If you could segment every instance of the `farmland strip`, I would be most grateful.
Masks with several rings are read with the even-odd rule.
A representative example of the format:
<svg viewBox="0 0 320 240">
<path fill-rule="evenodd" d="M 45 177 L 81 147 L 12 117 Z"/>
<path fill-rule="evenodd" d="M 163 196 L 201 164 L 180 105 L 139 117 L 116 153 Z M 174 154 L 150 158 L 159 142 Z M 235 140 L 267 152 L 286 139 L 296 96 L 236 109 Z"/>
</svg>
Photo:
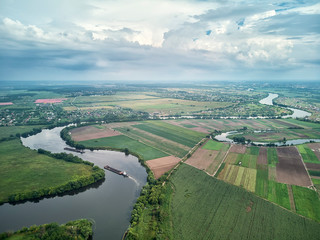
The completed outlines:
<svg viewBox="0 0 320 240">
<path fill-rule="evenodd" d="M 288 190 L 289 197 L 291 210 L 294 212 L 296 212 L 295 204 L 294 199 L 294 198 L 291 185 L 288 184 L 287 186 Z"/>
</svg>

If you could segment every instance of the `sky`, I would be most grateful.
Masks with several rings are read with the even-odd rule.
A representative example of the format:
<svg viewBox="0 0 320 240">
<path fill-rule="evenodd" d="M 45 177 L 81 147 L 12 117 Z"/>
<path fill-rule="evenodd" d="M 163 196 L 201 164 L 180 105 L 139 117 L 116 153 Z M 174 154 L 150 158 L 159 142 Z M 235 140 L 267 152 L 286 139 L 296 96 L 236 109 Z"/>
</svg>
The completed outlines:
<svg viewBox="0 0 320 240">
<path fill-rule="evenodd" d="M 59 0 L 52 1 L 44 0 L 0 0 L 0 81 L 9 80 L 90 80 L 166 82 L 185 81 L 190 82 L 224 80 L 255 80 L 259 81 L 276 80 L 313 80 L 320 81 L 320 2 L 316 0 L 283 1 L 271 0 L 252 1 L 220 0 L 215 1 L 195 0 Z"/>
</svg>

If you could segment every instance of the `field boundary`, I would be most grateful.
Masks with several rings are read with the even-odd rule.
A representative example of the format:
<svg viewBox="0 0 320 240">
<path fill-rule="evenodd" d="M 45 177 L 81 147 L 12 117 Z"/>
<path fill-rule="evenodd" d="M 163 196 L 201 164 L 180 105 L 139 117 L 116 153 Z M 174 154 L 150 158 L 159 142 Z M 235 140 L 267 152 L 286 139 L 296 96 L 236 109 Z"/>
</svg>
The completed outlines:
<svg viewBox="0 0 320 240">
<path fill-rule="evenodd" d="M 300 157 L 300 161 L 301 160 L 304 167 L 308 175 L 309 179 L 311 183 L 310 187 L 309 185 L 308 188 L 316 189 L 315 188 L 310 175 L 306 166 L 305 162 L 304 162 L 302 157 L 300 153 L 298 148 L 295 146 L 296 149 Z"/>
<path fill-rule="evenodd" d="M 169 155 L 169 156 L 173 154 L 171 154 L 169 153 L 156 147 L 150 145 L 142 141 L 136 139 L 132 137 L 127 135 L 127 134 L 122 133 L 123 135 L 133 140 L 146 145 L 147 146 L 158 150 Z M 116 129 L 113 128 L 109 128 L 114 130 Z"/>
<path fill-rule="evenodd" d="M 230 146 L 225 154 L 224 158 L 223 159 L 217 168 L 215 172 L 211 175 L 208 173 L 208 175 L 209 175 L 213 177 L 214 177 L 217 172 L 220 168 L 222 164 L 223 164 L 225 160 L 228 155 L 231 148 L 231 146 Z"/>
<path fill-rule="evenodd" d="M 295 213 L 296 213 L 296 210 L 294 197 L 292 189 L 292 186 L 289 184 L 287 184 L 287 186 L 289 198 L 291 210 L 292 211 Z"/>
</svg>

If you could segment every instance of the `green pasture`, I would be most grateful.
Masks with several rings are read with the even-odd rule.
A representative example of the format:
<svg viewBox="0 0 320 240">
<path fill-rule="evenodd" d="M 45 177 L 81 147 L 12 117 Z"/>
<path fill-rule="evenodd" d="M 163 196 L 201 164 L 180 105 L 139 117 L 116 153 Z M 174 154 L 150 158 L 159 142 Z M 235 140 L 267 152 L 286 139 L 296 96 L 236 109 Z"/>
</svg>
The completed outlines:
<svg viewBox="0 0 320 240">
<path fill-rule="evenodd" d="M 160 140 L 156 139 L 155 139 L 154 135 L 153 135 L 149 133 L 130 126 L 128 127 L 114 128 L 118 131 L 129 137 L 144 143 L 148 145 L 161 150 L 162 151 L 181 158 L 187 154 L 190 148 L 188 147 L 181 146 L 171 141 L 167 141 L 167 139 Z"/>
<path fill-rule="evenodd" d="M 245 154 L 238 154 L 236 161 L 236 164 L 239 165 L 240 165 L 240 161 L 241 162 L 241 166 L 244 167 L 255 169 L 256 167 L 257 159 L 257 155 Z"/>
<path fill-rule="evenodd" d="M 301 144 L 303 145 L 297 145 L 297 148 L 301 155 L 304 162 L 309 163 L 319 163 L 320 165 L 320 162 L 316 155 L 315 154 L 306 144 Z"/>
<path fill-rule="evenodd" d="M 223 146 L 224 145 L 226 144 L 219 142 L 218 142 L 210 139 L 203 147 L 203 149 L 212 150 L 214 150 L 219 151 Z"/>
<path fill-rule="evenodd" d="M 277 183 L 279 182 L 269 180 L 268 183 L 268 200 L 275 203 L 288 209 L 291 209 L 290 204 L 290 202 L 288 192 L 287 185 L 282 183 Z"/>
<path fill-rule="evenodd" d="M 203 133 L 201 133 L 194 131 L 181 127 L 173 125 L 163 122 L 156 121 L 152 121 L 150 122 L 146 122 L 142 124 L 134 125 L 133 127 L 137 128 L 142 130 L 159 136 L 181 144 L 192 148 L 194 146 L 204 137 L 207 136 Z"/>
<path fill-rule="evenodd" d="M 183 126 L 187 128 L 193 128 L 198 127 L 196 125 L 188 124 L 180 124 Z"/>
<path fill-rule="evenodd" d="M 12 126 L 0 127 L 0 139 L 5 138 L 7 138 L 11 136 L 16 136 L 16 134 L 21 134 L 23 133 L 32 131 L 35 128 L 41 128 L 45 126 L 43 125 L 28 125 L 24 126 Z"/>
<path fill-rule="evenodd" d="M 267 199 L 268 197 L 268 193 L 269 189 L 268 188 L 268 166 L 264 165 L 257 165 L 257 169 L 256 182 L 255 194 L 256 194 L 259 196 Z"/>
<path fill-rule="evenodd" d="M 22 193 L 33 191 L 38 191 L 47 188 L 56 187 L 68 183 L 69 181 L 76 180 L 83 176 L 90 176 L 92 173 L 91 166 L 80 164 L 76 164 L 52 158 L 42 154 L 38 154 L 35 150 L 31 150 L 23 146 L 22 145 L 19 140 L 12 140 L 10 141 L 5 141 L 0 143 L 0 202 L 7 201 L 9 196 L 13 194 Z"/>
<path fill-rule="evenodd" d="M 86 147 L 89 148 L 106 148 L 123 149 L 127 148 L 129 151 L 137 154 L 142 157 L 142 160 L 149 160 L 166 156 L 168 156 L 169 155 L 159 150 L 149 146 L 123 135 L 119 135 L 117 136 L 108 137 L 90 140 L 82 141 L 78 142 Z"/>
<path fill-rule="evenodd" d="M 275 167 L 278 162 L 279 162 L 276 148 L 268 148 L 267 150 L 267 154 L 268 164 L 270 164 L 270 165 Z"/>
<path fill-rule="evenodd" d="M 188 165 L 182 164 L 170 179 L 174 190 L 172 196 L 171 207 L 173 239 L 279 239 L 318 239 L 320 232 L 320 224 L 285 210 L 258 197 L 245 190 L 218 180 L 209 176 L 203 172 Z"/>
<path fill-rule="evenodd" d="M 298 186 L 292 185 L 292 187 L 296 209 L 297 213 L 305 216 L 318 221 L 320 222 L 320 203 L 319 196 L 317 192 L 307 188 Z"/>
</svg>

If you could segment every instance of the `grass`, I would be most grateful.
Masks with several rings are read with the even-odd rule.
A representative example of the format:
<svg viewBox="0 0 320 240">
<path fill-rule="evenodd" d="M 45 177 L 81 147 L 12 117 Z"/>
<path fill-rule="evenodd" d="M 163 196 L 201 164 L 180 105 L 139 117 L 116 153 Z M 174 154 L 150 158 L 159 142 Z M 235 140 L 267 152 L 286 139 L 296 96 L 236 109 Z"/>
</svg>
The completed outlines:
<svg viewBox="0 0 320 240">
<path fill-rule="evenodd" d="M 255 169 L 246 168 L 228 164 L 225 167 L 221 172 L 218 177 L 220 179 L 230 183 L 237 186 L 240 186 L 252 192 L 254 192 L 255 191 L 256 179 L 257 170 Z"/>
<path fill-rule="evenodd" d="M 310 189 L 298 186 L 293 185 L 292 188 L 296 207 L 297 213 L 305 216 L 315 220 L 320 221 L 320 202 L 318 194 L 314 191 Z"/>
<path fill-rule="evenodd" d="M 292 213 L 253 195 L 245 190 L 223 182 L 211 177 L 199 170 L 185 164 L 182 164 L 177 171 L 173 173 L 171 180 L 174 190 L 171 203 L 171 209 L 173 232 L 173 239 L 276 239 L 318 239 L 320 232 L 320 224 Z"/>
<path fill-rule="evenodd" d="M 236 161 L 237 166 L 239 163 L 239 166 L 241 161 L 241 166 L 245 167 L 250 168 L 256 169 L 257 157 L 258 157 L 257 155 L 245 154 L 239 154 Z"/>
<path fill-rule="evenodd" d="M 203 147 L 203 149 L 212 150 L 214 150 L 219 151 L 225 144 L 220 142 L 214 141 L 210 139 Z"/>
<path fill-rule="evenodd" d="M 181 144 L 192 148 L 195 145 L 204 137 L 205 137 L 205 134 L 194 131 L 184 128 L 166 123 L 157 121 L 153 121 L 151 122 L 146 122 L 142 124 L 134 125 L 134 127 L 153 134 L 170 140 Z"/>
<path fill-rule="evenodd" d="M 320 162 L 316 155 L 315 154 L 306 144 L 301 144 L 303 145 L 297 145 L 297 148 L 300 153 L 302 157 L 304 162 L 309 163 L 319 163 L 320 165 Z"/>
<path fill-rule="evenodd" d="M 258 156 L 259 154 L 259 152 L 260 148 L 258 147 L 247 147 L 246 152 L 246 154 L 254 155 Z"/>
<path fill-rule="evenodd" d="M 278 162 L 279 162 L 277 153 L 276 148 L 268 148 L 267 153 L 268 164 L 275 167 Z"/>
<path fill-rule="evenodd" d="M 23 133 L 32 131 L 35 128 L 41 128 L 45 125 L 30 125 L 28 126 L 12 126 L 0 127 L 0 139 L 5 138 L 7 138 L 11 136 L 16 136 L 17 133 L 21 134 Z"/>
<path fill-rule="evenodd" d="M 90 176 L 92 172 L 91 166 L 80 164 L 76 164 L 52 158 L 42 154 L 39 154 L 35 151 L 25 147 L 21 144 L 19 140 L 11 140 L 11 141 L 0 142 L 0 202 L 7 201 L 9 196 L 13 194 L 22 193 L 33 191 L 37 191 L 46 188 L 56 187 L 83 176 Z"/>
<path fill-rule="evenodd" d="M 255 194 L 256 194 L 259 196 L 267 199 L 268 197 L 268 166 L 262 165 L 257 165 L 257 169 L 256 182 Z"/>
<path fill-rule="evenodd" d="M 180 124 L 183 126 L 187 128 L 193 128 L 198 127 L 196 125 L 188 124 Z"/>
<path fill-rule="evenodd" d="M 318 185 L 320 185 L 320 179 L 318 179 L 312 178 L 312 180 L 313 184 Z"/>
<path fill-rule="evenodd" d="M 129 126 L 127 127 L 122 127 L 116 128 L 114 129 L 118 131 L 129 137 L 161 150 L 170 154 L 181 158 L 187 154 L 190 148 L 185 146 L 182 146 L 174 142 L 149 133 L 139 129 Z"/>
<path fill-rule="evenodd" d="M 126 136 L 122 135 L 108 137 L 96 139 L 91 140 L 81 141 L 78 143 L 82 144 L 88 148 L 94 147 L 110 148 L 119 149 L 123 149 L 127 148 L 128 150 L 137 154 L 142 157 L 142 160 L 149 160 L 162 157 L 168 156 L 169 155 L 159 150 L 132 139 Z"/>
<path fill-rule="evenodd" d="M 290 203 L 287 186 L 286 184 L 280 183 L 273 181 L 269 181 L 268 184 L 268 200 L 280 205 L 288 209 L 290 209 Z"/>
<path fill-rule="evenodd" d="M 316 176 L 320 177 L 320 171 L 312 170 L 308 170 L 309 174 L 312 176 Z"/>
</svg>

